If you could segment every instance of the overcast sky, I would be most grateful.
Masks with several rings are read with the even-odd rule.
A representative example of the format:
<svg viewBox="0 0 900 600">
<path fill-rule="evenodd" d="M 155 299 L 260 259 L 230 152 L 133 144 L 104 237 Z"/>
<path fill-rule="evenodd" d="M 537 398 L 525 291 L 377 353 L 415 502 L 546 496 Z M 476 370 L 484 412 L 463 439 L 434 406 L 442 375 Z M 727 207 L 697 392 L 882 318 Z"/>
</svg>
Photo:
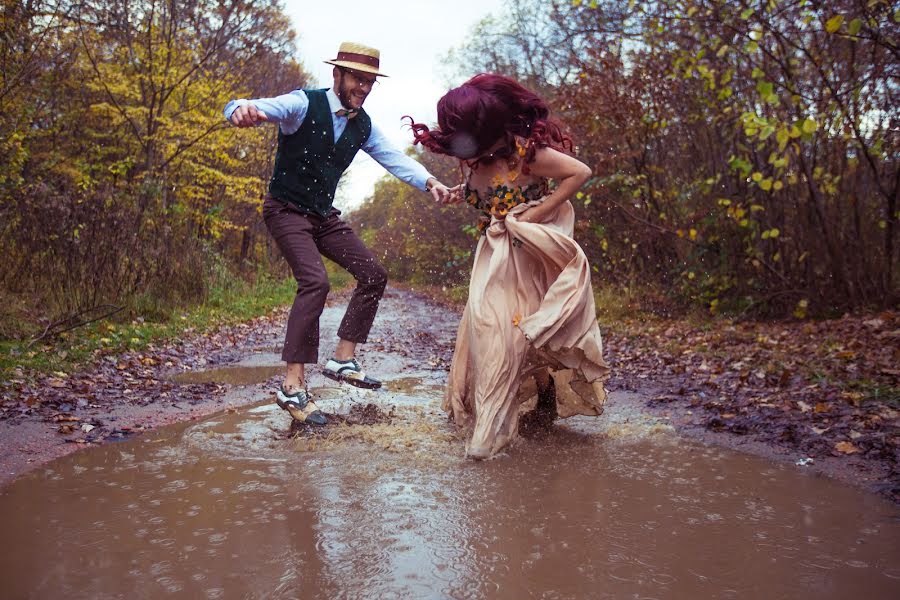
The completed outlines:
<svg viewBox="0 0 900 600">
<path fill-rule="evenodd" d="M 431 124 L 436 120 L 436 102 L 449 88 L 463 81 L 447 81 L 447 69 L 441 65 L 449 49 L 461 44 L 477 22 L 490 14 L 498 15 L 504 0 L 421 0 L 417 3 L 406 0 L 343 0 L 324 2 L 285 0 L 284 4 L 298 34 L 299 54 L 316 87 L 330 87 L 332 83 L 331 67 L 321 61 L 335 58 L 341 41 L 352 41 L 377 48 L 381 51 L 381 71 L 390 77 L 383 78 L 366 100 L 365 108 L 375 123 L 402 150 L 413 140 L 409 129 L 402 126 L 401 116 L 409 114 L 419 122 Z M 357 205 L 371 193 L 374 183 L 387 172 L 361 151 L 345 175 L 346 183 L 339 192 L 335 203 L 338 208 L 348 209 Z"/>
</svg>

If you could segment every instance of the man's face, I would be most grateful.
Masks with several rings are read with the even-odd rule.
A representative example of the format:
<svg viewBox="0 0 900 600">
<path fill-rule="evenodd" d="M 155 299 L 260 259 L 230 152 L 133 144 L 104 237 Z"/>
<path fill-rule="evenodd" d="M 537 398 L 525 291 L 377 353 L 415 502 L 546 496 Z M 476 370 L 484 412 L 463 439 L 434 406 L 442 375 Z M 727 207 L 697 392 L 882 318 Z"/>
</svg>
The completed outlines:
<svg viewBox="0 0 900 600">
<path fill-rule="evenodd" d="M 355 109 L 361 108 L 366 98 L 376 83 L 376 76 L 372 74 L 362 72 L 344 68 L 335 67 L 333 74 L 334 76 L 334 87 L 335 91 L 342 103 L 346 108 Z"/>
</svg>

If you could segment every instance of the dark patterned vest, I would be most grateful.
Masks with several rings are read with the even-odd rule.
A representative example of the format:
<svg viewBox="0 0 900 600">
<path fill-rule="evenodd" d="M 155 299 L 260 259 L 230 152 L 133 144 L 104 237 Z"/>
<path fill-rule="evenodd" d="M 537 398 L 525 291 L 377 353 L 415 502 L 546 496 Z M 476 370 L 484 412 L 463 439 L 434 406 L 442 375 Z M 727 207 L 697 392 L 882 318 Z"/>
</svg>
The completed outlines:
<svg viewBox="0 0 900 600">
<path fill-rule="evenodd" d="M 332 206 L 336 189 L 341 176 L 348 167 L 356 154 L 369 137 L 371 130 L 371 120 L 362 108 L 347 125 L 339 140 L 334 140 L 332 116 L 326 94 L 326 89 L 318 90 L 304 90 L 309 100 L 307 113 L 299 130 L 290 135 L 285 135 L 279 131 L 278 144 L 273 174 L 269 186 L 269 193 L 272 197 L 294 205 L 303 212 L 327 216 Z"/>
</svg>

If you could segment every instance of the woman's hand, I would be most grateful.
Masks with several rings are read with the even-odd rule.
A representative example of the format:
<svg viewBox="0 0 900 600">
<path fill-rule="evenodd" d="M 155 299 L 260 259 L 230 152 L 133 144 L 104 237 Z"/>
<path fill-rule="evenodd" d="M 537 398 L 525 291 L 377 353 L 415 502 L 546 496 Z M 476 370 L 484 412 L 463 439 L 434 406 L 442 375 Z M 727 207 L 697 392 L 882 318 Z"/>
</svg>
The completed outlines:
<svg viewBox="0 0 900 600">
<path fill-rule="evenodd" d="M 458 204 L 464 200 L 463 196 L 464 192 L 464 184 L 459 184 L 459 185 L 449 188 L 450 196 L 443 202 L 446 204 Z"/>
<path fill-rule="evenodd" d="M 533 206 L 524 211 L 521 212 L 516 215 L 516 219 L 521 223 L 539 223 L 544 222 L 547 211 L 543 209 L 544 204 L 539 205 Z"/>
<path fill-rule="evenodd" d="M 462 199 L 462 184 L 449 188 L 432 177 L 426 183 L 427 190 L 432 196 L 435 201 L 444 204 L 454 204 L 459 203 Z"/>
<path fill-rule="evenodd" d="M 535 154 L 535 160 L 528 166 L 533 175 L 554 179 L 557 183 L 556 189 L 546 197 L 540 205 L 522 213 L 519 217 L 520 221 L 535 223 L 540 222 L 551 214 L 564 202 L 570 199 L 590 177 L 592 173 L 589 167 L 575 158 L 551 148 L 541 148 Z M 532 213 L 539 208 L 537 214 L 533 214 L 529 217 L 524 216 Z"/>
</svg>

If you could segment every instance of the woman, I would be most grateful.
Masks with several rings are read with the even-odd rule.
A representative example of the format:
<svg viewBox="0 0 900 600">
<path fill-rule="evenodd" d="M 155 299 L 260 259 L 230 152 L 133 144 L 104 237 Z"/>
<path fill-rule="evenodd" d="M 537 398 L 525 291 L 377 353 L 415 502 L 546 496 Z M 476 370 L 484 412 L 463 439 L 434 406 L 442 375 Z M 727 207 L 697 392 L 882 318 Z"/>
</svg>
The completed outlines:
<svg viewBox="0 0 900 600">
<path fill-rule="evenodd" d="M 438 126 L 434 129 L 412 122 L 415 141 L 433 152 L 454 156 L 462 160 L 466 181 L 454 190 L 482 212 L 480 227 L 483 233 L 476 250 L 467 303 L 459 328 L 444 406 L 458 425 L 473 427 L 466 454 L 476 460 L 491 457 L 516 438 L 520 415 L 533 408 L 538 421 L 551 422 L 556 416 L 601 415 L 606 397 L 603 383 L 610 372 L 603 360 L 601 336 L 596 321 L 589 266 L 581 248 L 572 238 L 575 218 L 570 199 L 592 174 L 588 167 L 571 156 L 572 141 L 551 118 L 545 101 L 507 77 L 482 73 L 449 92 L 438 102 Z"/>
</svg>

